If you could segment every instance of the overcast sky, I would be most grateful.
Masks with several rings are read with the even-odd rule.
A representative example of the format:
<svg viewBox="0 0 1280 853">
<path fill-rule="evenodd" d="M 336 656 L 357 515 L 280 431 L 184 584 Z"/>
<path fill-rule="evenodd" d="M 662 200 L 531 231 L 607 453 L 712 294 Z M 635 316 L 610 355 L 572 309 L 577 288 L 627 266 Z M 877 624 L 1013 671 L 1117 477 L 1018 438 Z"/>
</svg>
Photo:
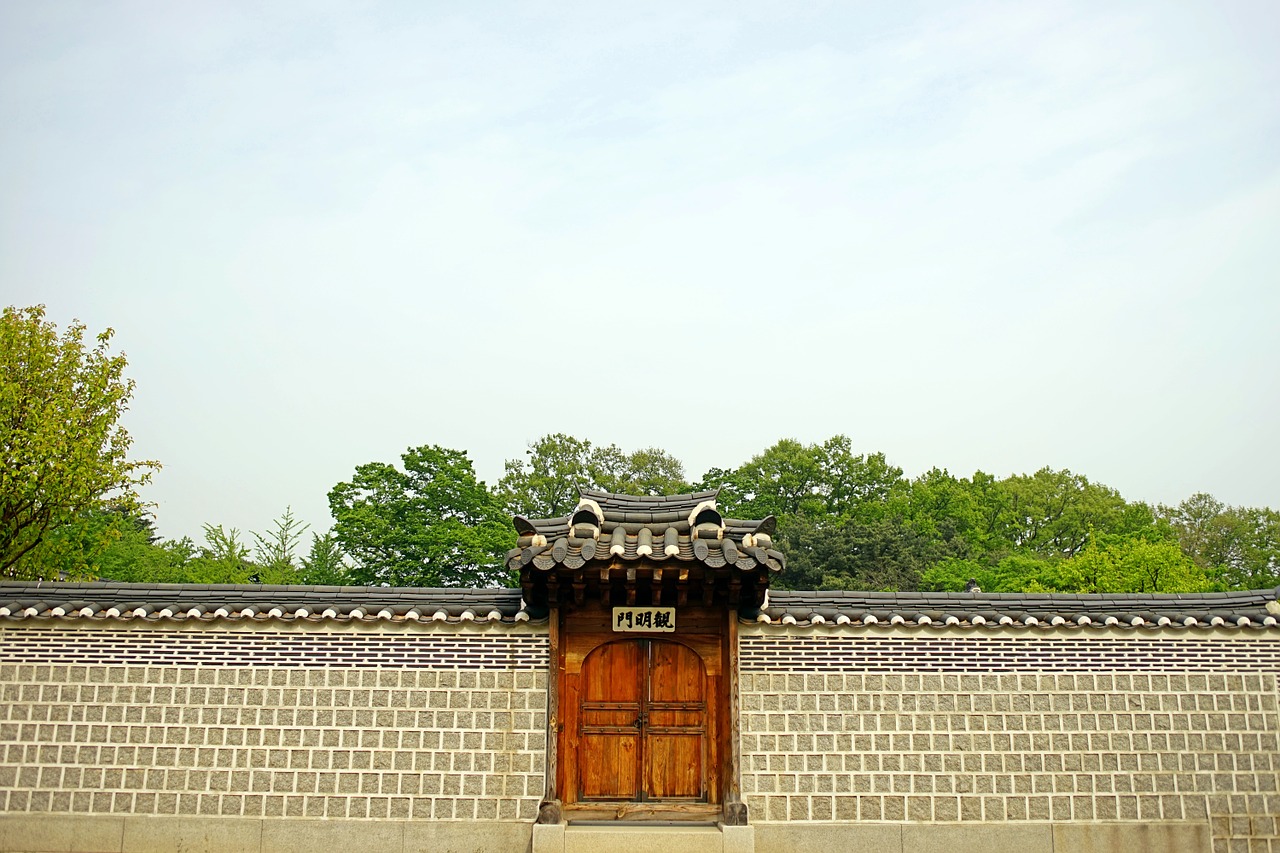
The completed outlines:
<svg viewBox="0 0 1280 853">
<path fill-rule="evenodd" d="M 555 430 L 630 450 L 656 444 L 684 460 L 690 475 L 739 464 L 784 436 L 812 442 L 846 432 L 858 451 L 881 451 L 913 476 L 937 464 L 961 475 L 1070 468 L 1136 499 L 1174 503 L 1199 490 L 1233 504 L 1280 506 L 1280 5 L 1259 2 L 640 3 L 1 2 L 0 11 L 0 304 L 47 303 L 51 320 L 114 327 L 138 388 L 127 420 L 138 455 L 165 463 L 149 490 L 164 536 L 199 535 L 203 521 L 262 531 L 288 505 L 318 530 L 330 526 L 325 493 L 357 466 L 427 442 L 467 450 L 488 483 L 533 439 Z"/>
</svg>

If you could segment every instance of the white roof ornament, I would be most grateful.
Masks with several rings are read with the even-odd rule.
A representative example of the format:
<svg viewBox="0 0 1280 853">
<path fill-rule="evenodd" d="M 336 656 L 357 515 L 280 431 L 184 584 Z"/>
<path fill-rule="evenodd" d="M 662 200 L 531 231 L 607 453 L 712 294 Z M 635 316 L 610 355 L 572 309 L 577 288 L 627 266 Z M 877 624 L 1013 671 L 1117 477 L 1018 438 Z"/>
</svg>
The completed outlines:
<svg viewBox="0 0 1280 853">
<path fill-rule="evenodd" d="M 699 502 L 690 512 L 688 518 L 691 534 L 696 538 L 709 538 L 704 536 L 698 536 L 699 532 L 704 531 L 709 532 L 715 529 L 716 535 L 712 538 L 723 539 L 725 526 L 723 518 L 717 508 L 716 500 L 712 499 Z"/>
<path fill-rule="evenodd" d="M 570 515 L 570 526 L 585 523 L 593 524 L 598 528 L 602 527 L 604 522 L 604 514 L 598 502 L 589 498 L 581 498 L 578 504 Z M 581 517 L 589 512 L 593 519 Z"/>
</svg>

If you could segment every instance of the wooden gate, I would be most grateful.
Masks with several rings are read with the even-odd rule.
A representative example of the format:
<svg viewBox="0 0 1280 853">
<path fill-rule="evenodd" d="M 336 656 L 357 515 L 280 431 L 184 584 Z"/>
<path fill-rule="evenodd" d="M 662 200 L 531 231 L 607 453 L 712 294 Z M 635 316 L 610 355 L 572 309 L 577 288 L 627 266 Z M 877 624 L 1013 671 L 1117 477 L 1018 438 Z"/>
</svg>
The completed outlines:
<svg viewBox="0 0 1280 853">
<path fill-rule="evenodd" d="M 637 802 L 664 800 L 707 801 L 708 735 L 705 666 L 697 653 L 681 643 L 645 638 L 610 642 L 596 648 L 583 661 L 579 686 L 578 779 L 580 801 L 619 800 Z"/>
</svg>

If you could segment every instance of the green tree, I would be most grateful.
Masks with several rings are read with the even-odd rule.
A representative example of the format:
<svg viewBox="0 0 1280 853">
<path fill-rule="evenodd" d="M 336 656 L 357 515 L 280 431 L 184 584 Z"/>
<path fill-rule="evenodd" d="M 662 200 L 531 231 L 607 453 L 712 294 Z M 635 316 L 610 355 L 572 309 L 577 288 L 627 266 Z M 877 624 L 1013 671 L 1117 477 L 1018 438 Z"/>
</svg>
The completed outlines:
<svg viewBox="0 0 1280 853">
<path fill-rule="evenodd" d="M 1009 554 L 996 562 L 948 557 L 937 562 L 922 573 L 920 589 L 935 591 L 963 591 L 972 579 L 983 592 L 997 593 L 1070 591 L 1068 582 L 1063 579 L 1062 559 L 1049 559 L 1026 553 Z"/>
<path fill-rule="evenodd" d="M 313 533 L 311 546 L 308 555 L 301 559 L 302 566 L 298 582 L 313 585 L 343 585 L 349 583 L 348 568 L 339 542 L 331 532 L 323 535 Z"/>
<path fill-rule="evenodd" d="M 820 444 L 806 445 L 792 439 L 781 440 L 736 469 L 712 469 L 701 479 L 700 488 L 720 488 L 720 504 L 724 511 L 737 517 L 758 518 L 773 515 L 779 519 L 780 529 L 799 516 L 836 523 L 849 517 L 869 521 L 884 517 L 889 511 L 891 499 L 905 488 L 901 469 L 888 463 L 883 454 L 854 455 L 848 436 L 837 435 Z"/>
<path fill-rule="evenodd" d="M 421 586 L 480 586 L 511 585 L 515 581 L 504 565 L 504 553 L 515 545 L 515 534 L 502 504 L 476 477 L 466 453 L 433 445 L 408 449 L 402 456 L 403 469 L 377 461 L 358 466 L 351 481 L 336 484 L 327 497 L 334 520 L 333 535 L 356 564 L 348 572 L 355 583 Z"/>
<path fill-rule="evenodd" d="M 1150 541 L 1135 537 L 1104 545 L 1092 542 L 1062 566 L 1068 592 L 1084 593 L 1172 593 L 1209 591 L 1215 586 L 1205 572 L 1183 553 L 1176 543 L 1168 541 Z"/>
<path fill-rule="evenodd" d="M 225 528 L 221 525 L 205 523 L 203 527 L 206 542 L 182 568 L 190 583 L 217 583 L 221 584 L 236 583 L 242 584 L 259 582 L 259 567 L 252 562 L 250 549 L 237 528 Z"/>
<path fill-rule="evenodd" d="M 632 495 L 656 495 L 680 493 L 689 489 L 681 462 L 659 448 L 644 448 L 628 454 L 615 445 L 595 446 L 591 442 L 556 432 L 531 443 L 526 453 L 527 459 L 506 460 L 504 476 L 499 480 L 495 491 L 510 513 L 539 518 L 551 518 L 567 515 L 579 502 L 579 487 Z"/>
<path fill-rule="evenodd" d="M 1125 501 L 1116 490 L 1091 482 L 1085 477 L 1066 470 L 1056 471 L 1046 467 L 1031 475 L 1015 475 L 999 482 L 996 489 L 999 499 L 994 535 L 1013 548 L 1027 550 L 1048 557 L 1070 557 L 1084 548 L 1095 531 L 1115 532 L 1124 516 Z"/>
<path fill-rule="evenodd" d="M 944 547 L 946 553 L 962 558 L 984 555 L 988 549 L 988 537 L 984 520 L 982 493 L 972 480 L 957 478 L 944 469 L 935 468 L 911 481 L 906 498 L 904 514 L 909 524 L 920 533 L 937 539 Z M 975 472 L 975 480 L 985 476 L 980 472 Z"/>
<path fill-rule="evenodd" d="M 128 460 L 132 438 L 118 422 L 131 398 L 135 382 L 125 378 L 126 356 L 109 352 L 112 329 L 97 335 L 95 344 L 85 344 L 85 325 L 74 321 L 60 336 L 55 325 L 45 320 L 45 308 L 40 305 L 26 308 L 6 307 L 0 325 L 0 450 L 4 456 L 0 476 L 0 575 L 19 578 L 39 578 L 50 563 L 39 558 L 51 532 L 75 520 L 81 513 L 113 505 L 135 511 L 140 504 L 136 489 L 149 481 L 158 462 Z"/>
<path fill-rule="evenodd" d="M 777 586 L 790 589 L 848 589 L 890 591 L 913 590 L 918 588 L 922 572 L 937 559 L 937 542 L 893 518 L 883 518 L 865 522 L 851 518 L 834 525 L 824 524 L 802 516 L 794 518 L 786 530 L 779 530 L 779 544 L 787 556 L 787 569 L 778 577 Z"/>
<path fill-rule="evenodd" d="M 1173 508 L 1160 507 L 1160 517 L 1170 524 L 1184 553 L 1211 577 L 1226 587 L 1254 589 L 1280 585 L 1280 513 L 1269 508 L 1229 507 L 1206 493 L 1197 493 Z"/>
<path fill-rule="evenodd" d="M 196 582 L 190 567 L 198 555 L 198 549 L 189 538 L 173 541 L 156 539 L 150 524 L 130 523 L 119 526 L 119 534 L 99 557 L 95 573 L 100 579 L 124 582 L 151 583 L 187 583 Z"/>
<path fill-rule="evenodd" d="M 296 558 L 299 543 L 303 534 L 310 526 L 295 518 L 289 506 L 281 516 L 273 522 L 273 528 L 264 535 L 254 532 L 256 563 L 258 567 L 257 580 L 262 583 L 283 584 L 298 582 L 298 566 Z"/>
<path fill-rule="evenodd" d="M 98 576 L 100 564 L 104 554 L 123 534 L 137 531 L 145 540 L 150 531 L 150 519 L 144 516 L 133 516 L 119 508 L 105 509 L 94 508 L 86 510 L 47 533 L 41 547 L 28 554 L 23 561 L 26 575 L 42 578 L 74 580 L 91 580 Z"/>
</svg>

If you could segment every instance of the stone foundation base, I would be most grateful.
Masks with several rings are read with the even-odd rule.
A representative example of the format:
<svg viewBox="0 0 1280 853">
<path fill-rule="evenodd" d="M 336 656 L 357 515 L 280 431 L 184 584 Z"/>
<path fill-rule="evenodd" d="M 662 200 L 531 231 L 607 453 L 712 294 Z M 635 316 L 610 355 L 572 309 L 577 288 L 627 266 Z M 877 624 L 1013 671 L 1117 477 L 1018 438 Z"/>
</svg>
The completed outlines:
<svg viewBox="0 0 1280 853">
<path fill-rule="evenodd" d="M 0 814 L 0 852 L 5 853 L 220 853 L 349 853 L 371 849 L 384 853 L 490 853 L 497 851 L 528 853 L 531 845 L 531 823 L 510 821 L 420 821 L 212 817 L 134 816 L 90 816 L 59 814 Z"/>
<path fill-rule="evenodd" d="M 844 853 L 913 853 L 934 850 L 950 853 L 1212 853 L 1213 848 L 1209 823 L 1190 822 L 1042 823 L 755 823 L 755 850 L 761 853 L 811 853 L 824 849 Z"/>
<path fill-rule="evenodd" d="M 418 821 L 273 818 L 0 814 L 0 853 L 319 853 L 325 851 L 377 850 L 381 853 L 596 853 L 680 853 L 703 850 L 718 853 L 813 853 L 816 849 L 850 853 L 914 853 L 927 850 L 966 853 L 1212 853 L 1212 841 L 1208 822 L 1022 823 L 761 823 L 746 827 L 693 828 L 647 827 L 637 824 L 614 827 L 571 827 L 508 821 Z"/>
</svg>

